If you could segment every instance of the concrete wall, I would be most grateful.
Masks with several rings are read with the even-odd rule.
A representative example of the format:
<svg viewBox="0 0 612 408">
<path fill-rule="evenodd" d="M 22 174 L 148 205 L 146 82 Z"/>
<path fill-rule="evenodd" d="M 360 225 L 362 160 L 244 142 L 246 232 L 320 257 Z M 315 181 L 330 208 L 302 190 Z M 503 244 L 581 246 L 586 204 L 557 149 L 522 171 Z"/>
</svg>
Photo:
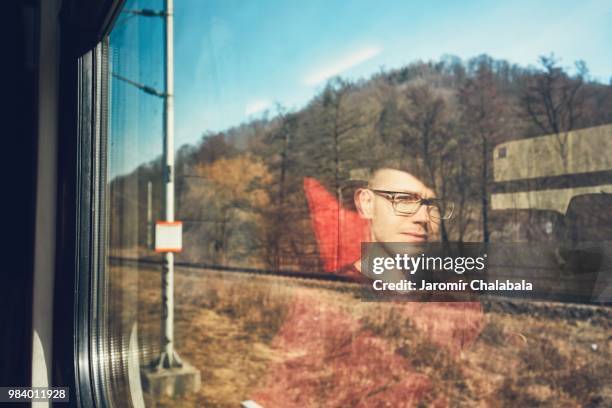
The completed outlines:
<svg viewBox="0 0 612 408">
<path fill-rule="evenodd" d="M 540 177 L 557 176 L 566 174 L 585 173 L 599 171 L 612 170 L 612 125 L 605 125 L 566 133 L 548 135 L 503 143 L 495 147 L 493 163 L 494 177 L 494 182 L 510 181 Z"/>
</svg>

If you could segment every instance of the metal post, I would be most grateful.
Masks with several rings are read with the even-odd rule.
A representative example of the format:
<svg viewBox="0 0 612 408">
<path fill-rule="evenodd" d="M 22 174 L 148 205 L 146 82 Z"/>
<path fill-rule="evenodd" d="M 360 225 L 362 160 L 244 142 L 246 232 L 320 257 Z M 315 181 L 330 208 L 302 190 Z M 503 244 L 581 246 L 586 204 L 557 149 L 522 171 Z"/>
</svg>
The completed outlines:
<svg viewBox="0 0 612 408">
<path fill-rule="evenodd" d="M 153 223 L 152 214 L 152 182 L 148 180 L 147 185 L 147 249 L 151 249 L 153 247 L 152 236 Z"/>
<path fill-rule="evenodd" d="M 182 362 L 174 348 L 173 324 L 174 320 L 174 259 L 172 251 L 164 255 L 161 284 L 162 294 L 161 351 L 157 360 L 150 366 L 142 370 L 142 386 L 156 397 L 181 395 L 187 392 L 194 392 L 199 389 L 201 381 L 200 372 L 187 362 Z M 167 222 L 174 222 L 174 106 L 173 59 L 173 0 L 165 0 L 165 6 L 163 11 L 144 9 L 125 11 L 129 13 L 147 17 L 162 17 L 165 23 L 164 38 L 164 73 L 165 91 L 161 92 L 154 88 L 131 80 L 116 73 L 111 74 L 116 78 L 134 86 L 146 93 L 159 97 L 164 99 L 163 130 L 163 156 L 162 160 L 163 172 L 164 217 Z M 148 182 L 148 206 L 147 213 L 148 221 L 152 221 L 152 183 Z M 149 242 L 150 236 L 146 235 Z"/>
<path fill-rule="evenodd" d="M 164 202 L 165 218 L 168 223 L 174 221 L 174 105 L 173 60 L 173 0 L 165 0 L 165 42 L 164 46 L 165 54 L 164 74 L 165 80 L 164 115 L 164 142 L 163 155 L 165 164 L 163 169 L 165 198 Z M 167 252 L 164 257 L 164 261 L 162 269 L 162 331 L 161 335 L 162 345 L 162 353 L 157 363 L 157 368 L 181 367 L 182 363 L 174 349 L 173 333 L 174 307 L 174 256 L 173 252 Z"/>
</svg>

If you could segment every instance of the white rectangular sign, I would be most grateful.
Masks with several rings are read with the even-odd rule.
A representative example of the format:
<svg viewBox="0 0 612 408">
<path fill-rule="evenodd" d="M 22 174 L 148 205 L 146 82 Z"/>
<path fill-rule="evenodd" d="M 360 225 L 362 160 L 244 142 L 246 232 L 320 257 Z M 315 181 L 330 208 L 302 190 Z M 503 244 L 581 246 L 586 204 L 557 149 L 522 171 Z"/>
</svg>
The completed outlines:
<svg viewBox="0 0 612 408">
<path fill-rule="evenodd" d="M 182 222 L 178 221 L 172 222 L 157 221 L 155 228 L 155 252 L 182 252 Z"/>
</svg>

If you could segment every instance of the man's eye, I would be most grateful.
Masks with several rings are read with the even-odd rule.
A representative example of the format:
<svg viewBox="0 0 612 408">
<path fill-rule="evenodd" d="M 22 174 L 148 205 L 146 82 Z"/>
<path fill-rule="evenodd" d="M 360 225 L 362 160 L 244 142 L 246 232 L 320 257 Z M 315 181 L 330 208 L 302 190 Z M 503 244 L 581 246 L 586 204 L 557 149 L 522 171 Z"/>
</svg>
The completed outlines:
<svg viewBox="0 0 612 408">
<path fill-rule="evenodd" d="M 410 194 L 403 194 L 401 195 L 396 195 L 395 199 L 398 201 L 403 202 L 416 202 L 420 199 L 418 195 Z"/>
</svg>

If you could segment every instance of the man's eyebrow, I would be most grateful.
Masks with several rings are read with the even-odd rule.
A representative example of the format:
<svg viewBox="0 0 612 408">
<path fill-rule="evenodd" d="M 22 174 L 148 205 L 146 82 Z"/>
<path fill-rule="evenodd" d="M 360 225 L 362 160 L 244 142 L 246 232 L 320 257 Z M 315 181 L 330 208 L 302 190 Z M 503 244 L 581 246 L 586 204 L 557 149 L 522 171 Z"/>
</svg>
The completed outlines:
<svg viewBox="0 0 612 408">
<path fill-rule="evenodd" d="M 370 189 L 375 190 L 384 191 L 389 193 L 408 194 L 419 195 L 420 197 L 421 193 L 420 192 L 404 190 L 396 190 L 384 188 L 379 188 L 369 187 Z"/>
</svg>

